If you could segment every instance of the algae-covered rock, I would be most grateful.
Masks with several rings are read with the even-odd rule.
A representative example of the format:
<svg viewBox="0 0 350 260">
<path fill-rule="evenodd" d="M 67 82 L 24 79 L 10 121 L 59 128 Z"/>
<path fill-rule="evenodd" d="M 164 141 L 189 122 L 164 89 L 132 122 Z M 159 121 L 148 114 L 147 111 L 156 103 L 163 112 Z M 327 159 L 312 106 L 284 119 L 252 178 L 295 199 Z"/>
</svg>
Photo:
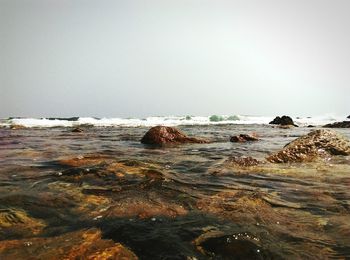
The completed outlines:
<svg viewBox="0 0 350 260">
<path fill-rule="evenodd" d="M 312 132 L 293 141 L 285 146 L 284 149 L 278 152 L 267 157 L 267 160 L 274 163 L 302 162 L 310 162 L 315 160 L 319 158 L 323 158 L 332 155 L 350 155 L 350 141 L 346 138 L 340 134 L 334 131 L 330 130 L 321 129 Z"/>
<path fill-rule="evenodd" d="M 2 232 L 6 232 L 23 236 L 27 236 L 30 234 L 39 234 L 46 226 L 45 222 L 39 219 L 34 218 L 30 216 L 27 212 L 21 209 L 15 208 L 0 208 L 0 235 Z"/>
<path fill-rule="evenodd" d="M 88 229 L 90 230 L 85 230 L 73 232 L 58 236 L 45 238 L 34 238 L 22 240 L 5 240 L 0 242 L 0 259 L 5 260 L 9 259 L 14 259 L 18 260 L 23 259 L 103 259 L 138 259 L 134 253 L 119 243 L 115 243 L 111 240 L 101 239 L 101 231 L 97 229 Z"/>
<path fill-rule="evenodd" d="M 246 167 L 259 165 L 261 162 L 258 160 L 251 157 L 230 157 L 225 163 L 230 165 L 242 167 Z"/>
</svg>

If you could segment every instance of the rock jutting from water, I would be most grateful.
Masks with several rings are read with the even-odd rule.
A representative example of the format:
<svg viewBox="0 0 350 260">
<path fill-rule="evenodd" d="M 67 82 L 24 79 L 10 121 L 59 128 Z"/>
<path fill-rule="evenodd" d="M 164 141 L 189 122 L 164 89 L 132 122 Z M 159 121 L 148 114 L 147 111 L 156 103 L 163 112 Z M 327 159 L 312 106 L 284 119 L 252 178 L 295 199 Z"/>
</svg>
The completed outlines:
<svg viewBox="0 0 350 260">
<path fill-rule="evenodd" d="M 277 163 L 300 162 L 308 162 L 313 161 L 319 158 L 323 158 L 327 157 L 331 155 L 350 155 L 350 141 L 346 138 L 340 134 L 334 131 L 322 129 L 320 130 L 313 131 L 306 135 L 298 138 L 285 146 L 284 149 L 266 158 L 269 162 Z"/>
<path fill-rule="evenodd" d="M 324 125 L 323 127 L 328 128 L 350 128 L 350 121 L 343 121 L 341 122 L 337 122 Z"/>
<path fill-rule="evenodd" d="M 242 142 L 253 141 L 257 141 L 259 140 L 256 135 L 257 134 L 242 134 L 235 136 L 231 136 L 230 138 L 230 142 Z"/>
<path fill-rule="evenodd" d="M 71 130 L 73 131 L 70 132 L 79 133 L 79 132 L 83 132 L 85 131 L 81 128 L 77 127 Z"/>
<path fill-rule="evenodd" d="M 161 126 L 156 126 L 154 127 L 153 127 L 145 134 L 141 140 L 141 143 L 145 144 L 162 146 L 164 145 L 171 144 L 194 143 L 208 143 L 208 140 L 203 139 L 199 138 L 189 137 L 182 132 L 177 129 L 173 127 Z"/>
<path fill-rule="evenodd" d="M 287 116 L 283 115 L 285 116 L 280 117 L 278 116 L 272 121 L 268 123 L 271 124 L 285 126 L 296 126 L 297 128 L 297 125 L 295 125 L 291 117 Z"/>
</svg>

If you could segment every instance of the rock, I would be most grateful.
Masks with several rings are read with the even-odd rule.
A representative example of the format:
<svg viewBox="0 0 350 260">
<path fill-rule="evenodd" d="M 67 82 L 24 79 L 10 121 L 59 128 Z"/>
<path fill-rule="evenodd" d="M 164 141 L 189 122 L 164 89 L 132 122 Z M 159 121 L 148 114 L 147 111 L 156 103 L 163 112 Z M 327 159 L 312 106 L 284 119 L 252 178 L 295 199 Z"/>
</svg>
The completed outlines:
<svg viewBox="0 0 350 260">
<path fill-rule="evenodd" d="M 266 158 L 268 161 L 276 163 L 301 162 L 307 162 L 312 161 L 318 158 L 327 157 L 331 155 L 350 155 L 350 141 L 340 134 L 334 131 L 322 129 L 320 130 L 313 131 L 306 135 L 298 138 L 285 146 L 284 149 Z"/>
<path fill-rule="evenodd" d="M 22 125 L 21 125 L 14 124 L 10 126 L 10 129 L 14 130 L 25 129 L 26 127 Z"/>
<path fill-rule="evenodd" d="M 171 144 L 192 143 L 208 143 L 208 141 L 203 139 L 195 138 L 186 136 L 186 135 L 177 129 L 173 127 L 161 126 L 155 126 L 157 127 L 152 127 L 143 137 L 140 142 L 144 144 L 156 145 L 163 146 L 161 145 Z"/>
<path fill-rule="evenodd" d="M 328 124 L 322 127 L 329 128 L 350 128 L 350 121 L 344 121 L 342 122 L 337 122 L 329 124 Z"/>
<path fill-rule="evenodd" d="M 103 239 L 101 237 L 101 231 L 97 229 L 90 229 L 88 230 L 77 231 L 54 237 L 42 237 L 19 240 L 4 240 L 0 242 L 0 253 L 1 259 L 80 259 L 138 259 L 134 253 L 119 243 L 115 243 L 111 240 Z"/>
<path fill-rule="evenodd" d="M 167 200 L 160 197 L 154 198 L 144 198 L 148 195 L 138 190 L 132 197 L 130 191 L 128 194 L 129 197 L 125 197 L 118 202 L 111 206 L 109 208 L 106 213 L 109 218 L 132 218 L 136 217 L 142 219 L 154 217 L 161 216 L 169 218 L 173 218 L 186 215 L 188 212 L 182 205 L 174 202 L 168 202 Z"/>
<path fill-rule="evenodd" d="M 298 126 L 296 125 L 295 125 L 291 117 L 287 116 L 286 117 L 285 115 L 281 117 L 277 116 L 273 121 L 269 122 L 269 124 L 284 125 L 289 125 Z"/>
<path fill-rule="evenodd" d="M 350 119 L 350 115 L 346 118 Z"/>
<path fill-rule="evenodd" d="M 252 135 L 246 134 L 242 134 L 235 136 L 231 136 L 230 138 L 230 142 L 242 142 L 253 141 L 257 141 L 259 140 L 256 135 L 257 134 L 250 134 Z"/>
<path fill-rule="evenodd" d="M 255 166 L 261 163 L 257 160 L 251 157 L 231 157 L 226 161 L 227 163 L 232 164 L 236 166 L 244 167 Z"/>
<path fill-rule="evenodd" d="M 66 118 L 54 117 L 51 117 L 47 118 L 40 118 L 42 119 L 53 120 L 57 120 L 72 121 L 78 121 L 79 119 L 79 117 L 72 117 Z"/>
<path fill-rule="evenodd" d="M 61 165 L 72 167 L 86 167 L 100 165 L 111 161 L 111 158 L 108 156 L 97 154 L 84 154 L 86 155 L 81 155 L 73 157 L 63 158 L 58 160 L 57 163 Z"/>
<path fill-rule="evenodd" d="M 24 236 L 30 236 L 39 234 L 46 226 L 45 222 L 39 219 L 37 219 L 31 216 L 25 211 L 21 209 L 17 208 L 8 208 L 2 207 L 0 210 L 0 239 L 3 231 L 11 235 Z"/>
<path fill-rule="evenodd" d="M 71 132 L 76 132 L 74 133 L 83 132 L 85 131 L 81 128 L 77 127 L 78 128 L 74 128 Z"/>
<path fill-rule="evenodd" d="M 214 230 L 203 234 L 193 241 L 198 251 L 207 256 L 211 258 L 215 256 L 215 259 L 264 259 L 273 257 L 268 251 L 263 250 L 263 248 L 258 245 L 257 241 L 258 239 L 254 237 L 247 233 L 242 233 L 232 234 L 226 235 L 225 233 L 218 231 Z"/>
<path fill-rule="evenodd" d="M 313 125 L 309 125 L 306 127 L 311 128 L 316 127 Z"/>
<path fill-rule="evenodd" d="M 278 125 L 277 127 L 281 129 L 290 129 L 296 127 L 293 125 Z"/>
</svg>

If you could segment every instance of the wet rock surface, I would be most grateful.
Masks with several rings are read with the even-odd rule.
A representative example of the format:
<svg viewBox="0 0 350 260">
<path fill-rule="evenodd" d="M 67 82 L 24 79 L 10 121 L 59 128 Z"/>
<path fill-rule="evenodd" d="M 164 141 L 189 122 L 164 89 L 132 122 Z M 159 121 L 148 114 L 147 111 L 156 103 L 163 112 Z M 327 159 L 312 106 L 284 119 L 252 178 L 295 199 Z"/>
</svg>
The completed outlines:
<svg viewBox="0 0 350 260">
<path fill-rule="evenodd" d="M 208 141 L 204 139 L 189 137 L 182 132 L 177 129 L 173 127 L 161 126 L 157 126 L 152 128 L 145 134 L 141 140 L 141 143 L 145 144 L 163 146 L 163 145 L 172 144 L 194 143 L 208 143 Z"/>
<path fill-rule="evenodd" d="M 259 141 L 259 140 L 256 134 L 242 134 L 235 136 L 231 136 L 230 138 L 230 142 L 242 142 L 255 141 Z"/>
<path fill-rule="evenodd" d="M 251 157 L 232 157 L 228 159 L 227 159 L 226 163 L 231 164 L 237 166 L 244 167 L 255 166 L 260 164 L 261 162 L 258 160 Z"/>
<path fill-rule="evenodd" d="M 324 127 L 327 128 L 350 128 L 350 121 L 344 121 L 342 122 L 337 122 L 325 125 Z"/>
<path fill-rule="evenodd" d="M 287 116 L 283 115 L 285 116 L 280 117 L 278 116 L 272 121 L 268 123 L 271 124 L 280 125 L 284 126 L 288 125 L 293 126 L 297 126 L 294 123 L 294 122 L 291 117 Z"/>
<path fill-rule="evenodd" d="M 299 162 L 309 162 L 315 160 L 319 158 L 324 158 L 330 155 L 350 155 L 350 141 L 346 138 L 340 134 L 334 131 L 321 129 L 312 132 L 293 141 L 285 146 L 281 151 L 271 155 L 272 156 L 267 157 L 268 161 L 276 163 Z"/>
<path fill-rule="evenodd" d="M 139 259 L 132 251 L 118 243 L 115 243 L 111 240 L 106 240 L 101 238 L 101 232 L 97 229 L 88 229 L 90 230 L 85 230 L 73 232 L 58 236 L 45 238 L 36 238 L 20 240 L 16 240 L 0 241 L 0 255 L 2 260 L 24 259 L 28 259 L 28 257 L 32 259 L 110 259 Z"/>
</svg>

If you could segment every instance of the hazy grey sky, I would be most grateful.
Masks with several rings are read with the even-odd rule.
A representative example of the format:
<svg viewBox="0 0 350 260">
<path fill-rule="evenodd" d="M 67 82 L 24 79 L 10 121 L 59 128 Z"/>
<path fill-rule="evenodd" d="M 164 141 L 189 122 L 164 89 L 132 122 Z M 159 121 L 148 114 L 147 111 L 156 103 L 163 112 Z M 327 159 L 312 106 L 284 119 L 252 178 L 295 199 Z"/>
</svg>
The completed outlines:
<svg viewBox="0 0 350 260">
<path fill-rule="evenodd" d="M 12 0 L 0 0 L 0 117 L 15 116 L 74 116 L 141 117 L 151 115 L 177 115 L 244 114 L 267 115 L 285 114 L 298 115 L 314 115 L 328 112 L 350 114 L 350 0 L 197 0 Z"/>
</svg>

